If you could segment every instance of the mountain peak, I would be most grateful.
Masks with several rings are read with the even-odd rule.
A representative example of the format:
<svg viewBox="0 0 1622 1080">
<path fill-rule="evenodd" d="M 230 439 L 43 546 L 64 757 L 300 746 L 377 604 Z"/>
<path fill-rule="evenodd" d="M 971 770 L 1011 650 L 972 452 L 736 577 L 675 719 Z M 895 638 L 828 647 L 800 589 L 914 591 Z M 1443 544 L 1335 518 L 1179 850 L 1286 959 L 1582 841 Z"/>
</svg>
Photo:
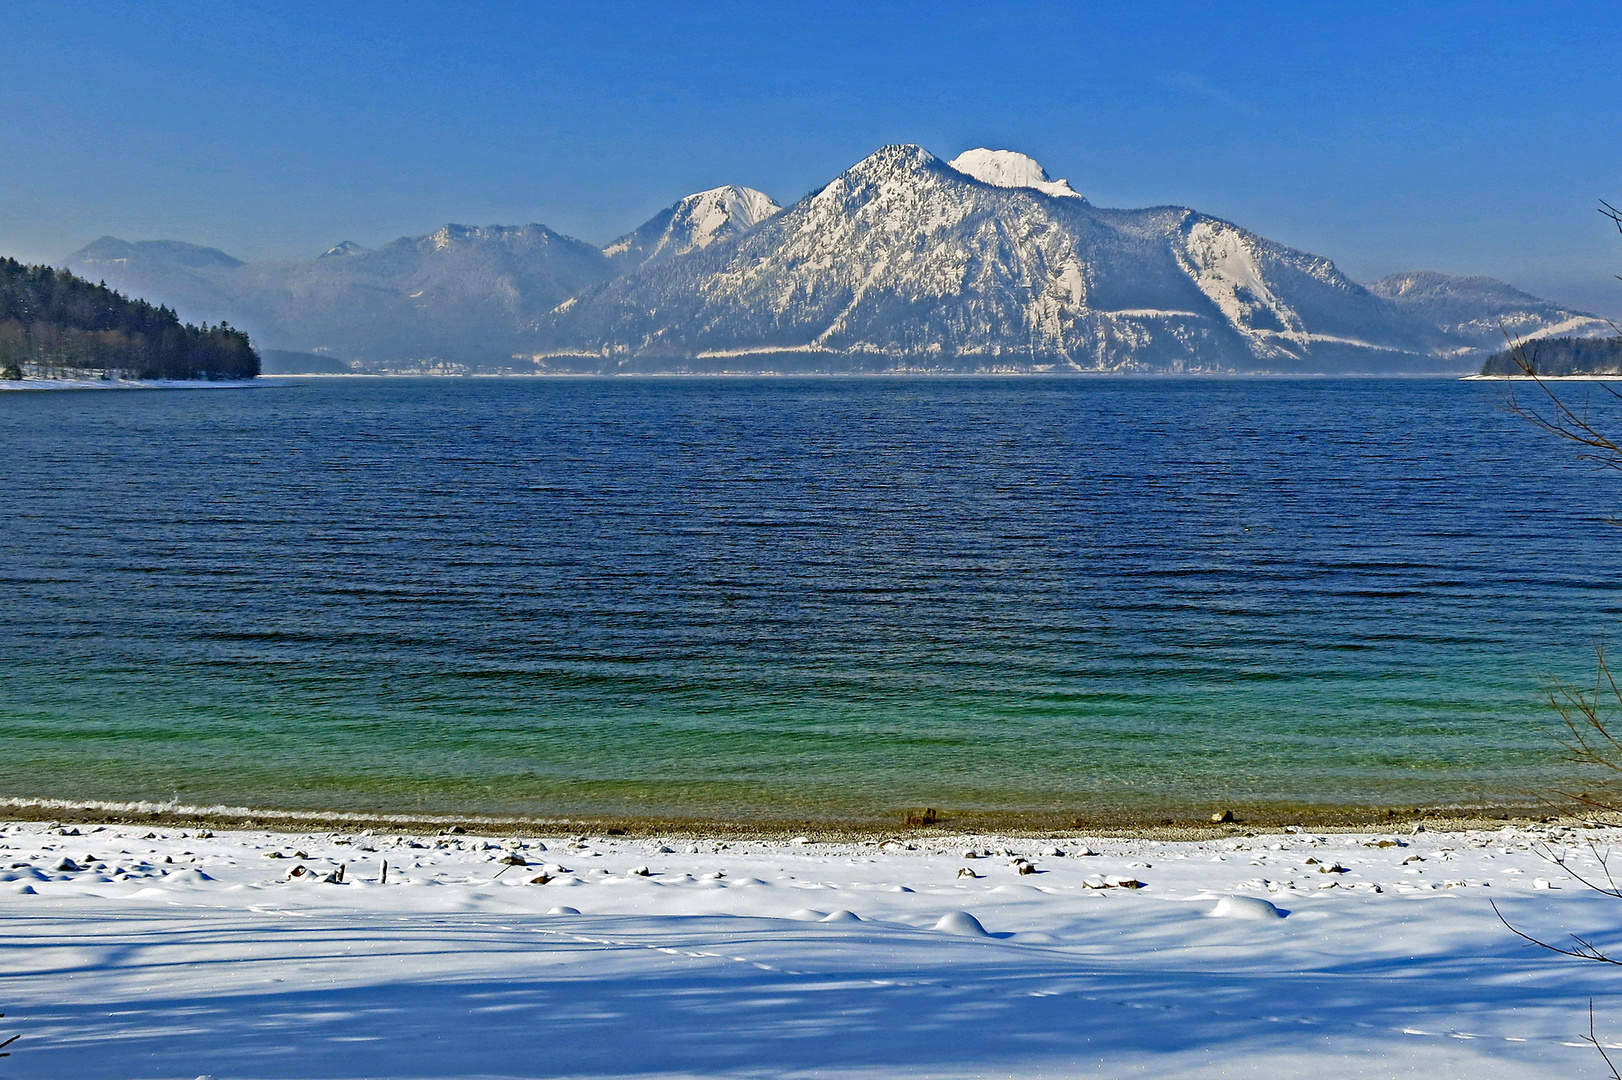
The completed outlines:
<svg viewBox="0 0 1622 1080">
<path fill-rule="evenodd" d="M 983 183 L 999 187 L 1033 189 L 1055 197 L 1083 198 L 1064 179 L 1052 180 L 1038 162 L 1027 155 L 1013 151 L 976 148 L 962 153 L 947 163 L 951 168 Z"/>
<path fill-rule="evenodd" d="M 339 257 L 348 255 L 364 253 L 367 249 L 350 240 L 346 240 L 326 250 L 319 258 Z"/>
<path fill-rule="evenodd" d="M 65 265 L 89 265 L 105 262 L 129 263 L 133 261 L 148 260 L 191 268 L 237 267 L 244 264 L 240 261 L 218 249 L 180 241 L 166 240 L 139 241 L 132 243 L 110 236 L 104 236 L 65 258 Z"/>
<path fill-rule="evenodd" d="M 637 229 L 616 240 L 602 250 L 605 255 L 628 270 L 654 260 L 666 258 L 705 248 L 718 240 L 747 231 L 780 211 L 781 207 L 767 195 L 755 189 L 734 185 L 728 185 L 688 195 L 664 210 Z"/>
<path fill-rule="evenodd" d="M 690 195 L 678 202 L 678 216 L 685 214 L 693 220 L 695 229 L 693 246 L 702 248 L 712 242 L 721 228 L 729 223 L 745 230 L 778 212 L 782 208 L 767 195 L 755 189 L 730 185 Z"/>
<path fill-rule="evenodd" d="M 897 170 L 908 171 L 923 169 L 937 162 L 938 158 L 923 147 L 915 144 L 893 144 L 884 146 L 865 157 L 847 170 L 847 174 L 871 174 Z"/>
</svg>

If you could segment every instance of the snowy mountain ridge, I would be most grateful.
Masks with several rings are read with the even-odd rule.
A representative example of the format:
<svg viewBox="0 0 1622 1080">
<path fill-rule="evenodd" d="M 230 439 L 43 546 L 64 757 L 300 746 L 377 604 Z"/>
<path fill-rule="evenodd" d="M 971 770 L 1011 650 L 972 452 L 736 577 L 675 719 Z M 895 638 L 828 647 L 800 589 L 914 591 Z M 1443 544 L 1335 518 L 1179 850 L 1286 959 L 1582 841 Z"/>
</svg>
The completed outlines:
<svg viewBox="0 0 1622 1080">
<path fill-rule="evenodd" d="M 1342 276 L 1330 261 L 1278 245 L 1221 220 L 1182 208 L 1104 211 L 1073 194 L 1058 197 L 1030 183 L 1054 184 L 1036 162 L 985 151 L 963 164 L 1005 182 L 992 185 L 911 144 L 881 148 L 805 199 L 740 235 L 679 259 L 654 264 L 584 291 L 535 325 L 538 363 L 607 356 L 620 369 L 652 368 L 680 361 L 760 355 L 802 366 L 817 354 L 836 354 L 860 368 L 1070 370 L 1415 370 L 1433 366 L 1446 337 Z"/>
<path fill-rule="evenodd" d="M 1430 271 L 1415 271 L 1390 275 L 1367 285 L 1372 292 L 1434 324 L 1475 348 L 1496 351 L 1506 346 L 1506 335 L 1516 340 L 1533 341 L 1551 337 L 1610 337 L 1619 333 L 1609 320 L 1546 300 L 1489 277 L 1448 275 Z"/>
<path fill-rule="evenodd" d="M 1466 370 L 1502 343 L 1501 325 L 1520 337 L 1611 334 L 1609 323 L 1491 280 L 1414 272 L 1359 286 L 1324 258 L 1276 243 L 1226 221 L 1183 207 L 1100 209 L 1025 153 L 980 147 L 945 162 L 918 145 L 893 145 L 877 150 L 786 210 L 759 190 L 730 184 L 685 196 L 602 249 L 537 226 L 448 226 L 369 249 L 345 240 L 315 258 L 244 263 L 216 249 L 174 241 L 98 240 L 65 260 L 74 271 L 177 310 L 190 321 L 230 321 L 267 348 L 347 358 L 384 370 L 407 368 L 423 359 L 491 370 L 927 370 L 1304 372 Z"/>
<path fill-rule="evenodd" d="M 614 267 L 594 246 L 556 233 L 542 225 L 473 227 L 451 224 L 424 236 L 404 237 L 370 251 L 346 240 L 313 259 L 244 263 L 216 250 L 171 242 L 131 244 L 106 237 L 69 256 L 65 263 L 122 291 L 167 303 L 191 321 L 228 321 L 249 333 L 259 347 L 381 363 L 430 357 L 477 364 L 510 359 L 517 332 L 581 287 L 614 276 Z"/>
</svg>

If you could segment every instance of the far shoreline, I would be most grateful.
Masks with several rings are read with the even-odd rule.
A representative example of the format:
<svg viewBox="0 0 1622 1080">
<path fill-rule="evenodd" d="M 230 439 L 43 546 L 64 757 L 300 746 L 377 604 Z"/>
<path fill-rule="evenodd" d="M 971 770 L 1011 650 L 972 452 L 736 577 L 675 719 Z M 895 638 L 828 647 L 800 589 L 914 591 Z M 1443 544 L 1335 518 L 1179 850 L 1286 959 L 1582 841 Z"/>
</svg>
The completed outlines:
<svg viewBox="0 0 1622 1080">
<path fill-rule="evenodd" d="M 0 392 L 37 392 L 90 390 L 103 391 L 129 391 L 175 389 L 242 389 L 259 385 L 259 377 L 252 380 L 128 380 L 106 379 L 64 380 L 42 379 L 0 380 Z"/>
<path fill-rule="evenodd" d="M 505 380 L 533 381 L 788 380 L 1010 380 L 1031 379 L 1157 382 L 1200 381 L 1304 381 L 1327 382 L 1380 380 L 1401 381 L 1534 381 L 1525 376 L 1462 374 L 1456 371 L 1408 372 L 1062 371 L 988 370 L 976 371 L 902 369 L 878 371 L 614 371 L 514 371 L 268 372 L 249 380 L 22 379 L 0 381 L 0 392 L 123 391 L 173 389 L 241 389 L 267 385 L 280 387 L 290 381 L 482 381 Z M 1539 376 L 1542 381 L 1583 381 L 1622 380 L 1622 375 Z"/>
</svg>

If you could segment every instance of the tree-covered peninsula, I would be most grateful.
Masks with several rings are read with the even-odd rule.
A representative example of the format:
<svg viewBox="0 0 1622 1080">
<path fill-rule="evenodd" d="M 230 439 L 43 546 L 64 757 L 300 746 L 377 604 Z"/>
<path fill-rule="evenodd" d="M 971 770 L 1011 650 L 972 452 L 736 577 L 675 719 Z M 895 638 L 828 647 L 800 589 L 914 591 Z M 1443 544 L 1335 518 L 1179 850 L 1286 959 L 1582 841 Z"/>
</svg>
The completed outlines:
<svg viewBox="0 0 1622 1080">
<path fill-rule="evenodd" d="M 1534 375 L 1540 377 L 1599 376 L 1622 376 L 1622 337 L 1590 338 L 1550 338 L 1518 344 L 1512 348 L 1489 357 L 1484 363 L 1480 374 L 1492 376 Z"/>
<path fill-rule="evenodd" d="M 245 334 L 225 324 L 196 326 L 182 323 L 172 309 L 133 299 L 60 269 L 26 265 L 9 258 L 0 258 L 0 376 L 9 379 L 102 376 L 133 379 L 228 380 L 253 378 L 260 373 L 260 358 Z"/>
</svg>

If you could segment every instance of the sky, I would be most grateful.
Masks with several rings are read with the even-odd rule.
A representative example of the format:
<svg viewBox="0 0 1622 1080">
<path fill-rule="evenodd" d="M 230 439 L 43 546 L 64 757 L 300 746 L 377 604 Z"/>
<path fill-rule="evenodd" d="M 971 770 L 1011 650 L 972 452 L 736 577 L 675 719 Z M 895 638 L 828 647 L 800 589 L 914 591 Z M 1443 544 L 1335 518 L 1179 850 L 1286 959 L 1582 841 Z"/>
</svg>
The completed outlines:
<svg viewBox="0 0 1622 1080">
<path fill-rule="evenodd" d="M 601 245 L 687 193 L 732 182 L 758 188 L 787 205 L 886 143 L 919 143 L 945 159 L 975 145 L 1025 151 L 1100 206 L 1184 205 L 1225 218 L 1276 241 L 1329 257 L 1358 281 L 1412 268 L 1488 276 L 1622 319 L 1622 236 L 1596 211 L 1602 198 L 1622 205 L 1622 5 L 1590 3 L 894 3 L 736 4 L 354 3 L 6 2 L 0 9 L 0 254 L 53 263 L 100 235 L 206 243 L 244 259 L 309 257 L 346 238 L 370 246 L 446 224 L 542 224 Z"/>
</svg>

